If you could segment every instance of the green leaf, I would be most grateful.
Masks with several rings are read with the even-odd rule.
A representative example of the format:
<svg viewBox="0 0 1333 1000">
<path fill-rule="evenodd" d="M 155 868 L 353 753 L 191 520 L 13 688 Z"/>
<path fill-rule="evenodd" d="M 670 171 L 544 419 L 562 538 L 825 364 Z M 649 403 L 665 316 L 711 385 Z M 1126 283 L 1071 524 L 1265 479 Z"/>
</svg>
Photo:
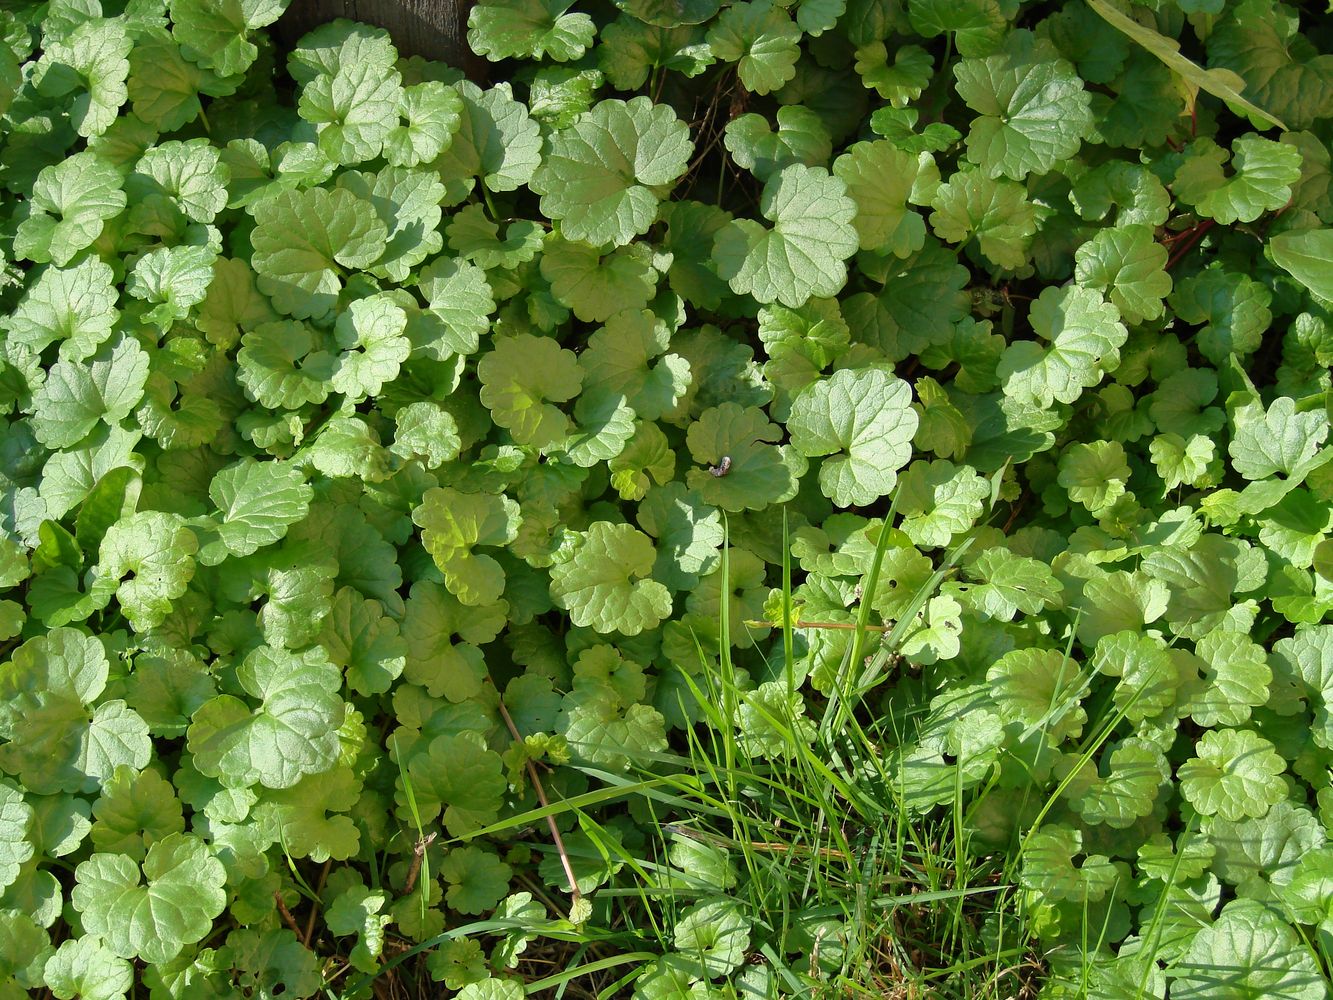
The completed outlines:
<svg viewBox="0 0 1333 1000">
<path fill-rule="evenodd" d="M 180 515 L 154 511 L 143 511 L 124 518 L 109 527 L 100 544 L 97 564 L 92 571 L 93 593 L 115 594 L 121 610 L 135 631 L 145 632 L 159 625 L 171 611 L 175 600 L 184 594 L 195 572 L 195 557 L 199 542 Z"/>
<path fill-rule="evenodd" d="M 1178 200 L 1195 207 L 1199 214 L 1226 225 L 1238 222 L 1253 222 L 1265 212 L 1282 208 L 1291 197 L 1291 186 L 1300 179 L 1301 152 L 1295 146 L 1266 139 L 1251 133 L 1237 138 L 1232 144 L 1231 165 L 1235 173 L 1228 178 L 1223 169 L 1228 154 L 1208 138 L 1196 139 L 1187 152 L 1187 157 L 1176 174 L 1173 190 Z"/>
<path fill-rule="evenodd" d="M 116 954 L 97 935 L 84 935 L 63 941 L 53 955 L 46 959 L 43 973 L 46 983 L 53 995 L 62 999 L 77 997 L 89 1000 L 122 1000 L 133 987 L 134 969 L 130 962 Z"/>
<path fill-rule="evenodd" d="M 909 0 L 908 11 L 912 29 L 929 39 L 948 32 L 960 52 L 965 57 L 987 56 L 996 49 L 1008 29 L 1008 23 L 997 0 Z"/>
<path fill-rule="evenodd" d="M 1037 228 L 1035 209 L 1028 201 L 1023 187 L 1011 181 L 987 179 L 979 170 L 964 170 L 957 173 L 938 188 L 931 201 L 933 210 L 929 221 L 936 234 L 946 242 L 964 243 L 975 237 L 983 254 L 998 267 L 1015 270 L 1024 266 L 1028 259 L 1031 239 Z"/>
<path fill-rule="evenodd" d="M 967 157 L 991 178 L 1002 176 L 1021 181 L 1030 173 L 1046 173 L 1061 161 L 1075 156 L 1093 121 L 1089 108 L 1089 97 L 1071 64 L 1039 46 L 1018 54 L 1005 52 L 977 60 L 965 59 L 954 66 L 957 92 L 980 117 L 974 119 L 967 135 Z"/>
<path fill-rule="evenodd" d="M 448 360 L 450 355 L 475 353 L 480 345 L 480 336 L 490 328 L 489 316 L 495 311 L 495 302 L 491 286 L 480 268 L 468 262 L 439 257 L 417 273 L 417 286 L 428 299 L 427 307 L 409 318 L 408 336 L 416 350 L 438 360 Z"/>
<path fill-rule="evenodd" d="M 184 319 L 204 299 L 213 276 L 214 251 L 205 247 L 164 247 L 149 252 L 137 260 L 125 286 L 131 296 L 143 300 L 152 307 L 142 313 L 143 319 L 160 329 L 166 330 L 176 321 Z"/>
<path fill-rule="evenodd" d="M 384 384 L 393 380 L 411 352 L 412 345 L 405 333 L 407 326 L 407 312 L 388 294 L 378 294 L 352 303 L 348 310 L 340 314 L 335 324 L 334 337 L 342 351 L 330 381 L 331 388 L 355 403 L 379 394 Z"/>
<path fill-rule="evenodd" d="M 547 56 L 559 63 L 578 59 L 592 43 L 597 28 L 587 13 L 566 13 L 572 4 L 563 0 L 480 0 L 468 13 L 468 41 L 473 51 L 496 63 L 509 57 L 540 59 Z"/>
<path fill-rule="evenodd" d="M 93 807 L 93 822 L 90 833 L 93 846 L 97 853 L 126 855 L 141 863 L 149 847 L 171 835 L 185 832 L 182 808 L 171 785 L 155 771 L 150 769 L 137 772 L 124 765 L 116 768 Z"/>
<path fill-rule="evenodd" d="M 31 806 L 26 803 L 23 793 L 6 782 L 0 781 L 0 889 L 6 889 L 16 881 L 25 863 L 33 856 L 35 849 L 30 833 L 35 815 Z"/>
<path fill-rule="evenodd" d="M 501 240 L 499 226 L 489 220 L 480 205 L 468 205 L 452 217 L 447 228 L 449 247 L 462 258 L 486 269 L 499 267 L 513 268 L 534 258 L 541 249 L 544 235 L 540 226 L 534 222 L 519 220 L 509 223 Z"/>
<path fill-rule="evenodd" d="M 39 263 L 50 262 L 61 268 L 101 236 L 105 221 L 119 214 L 127 202 L 122 176 L 113 165 L 93 152 L 77 153 L 41 170 L 33 187 L 31 200 L 20 213 L 20 221 L 13 239 L 15 256 Z"/>
<path fill-rule="evenodd" d="M 1242 105 L 1256 122 L 1269 121 L 1283 128 L 1309 129 L 1317 119 L 1333 114 L 1333 56 L 1318 51 L 1312 40 L 1300 32 L 1298 18 L 1284 10 L 1253 4 L 1230 9 L 1207 38 L 1208 62 L 1222 72 L 1231 71 L 1238 75 L 1238 81 L 1260 106 L 1289 124 L 1284 125 L 1268 115 L 1255 115 L 1252 107 Z"/>
<path fill-rule="evenodd" d="M 1081 832 L 1063 825 L 1050 825 L 1028 836 L 1022 855 L 1021 880 L 1024 886 L 1042 897 L 1069 901 L 1082 905 L 1101 899 L 1113 888 L 1118 876 L 1115 868 L 1105 855 L 1084 853 Z"/>
<path fill-rule="evenodd" d="M 759 206 L 764 217 L 774 224 L 770 230 L 749 219 L 734 220 L 717 232 L 712 253 L 720 275 L 737 294 L 749 294 L 762 303 L 777 301 L 791 307 L 799 307 L 812 296 L 836 295 L 846 281 L 846 260 L 858 247 L 858 234 L 850 223 L 856 214 L 856 203 L 847 196 L 845 184 L 822 169 L 793 164 L 778 171 L 765 183 Z"/>
<path fill-rule="evenodd" d="M 516 539 L 519 520 L 519 506 L 504 495 L 462 493 L 450 487 L 437 487 L 426 491 L 419 506 L 412 512 L 413 521 L 422 528 L 422 543 L 442 572 L 450 592 L 466 605 L 488 605 L 498 600 L 505 587 L 505 572 L 491 556 L 474 553 L 473 548 L 480 546 L 504 546 Z"/>
<path fill-rule="evenodd" d="M 705 502 L 729 511 L 756 510 L 789 500 L 796 495 L 800 478 L 808 466 L 805 457 L 793 446 L 776 444 L 782 437 L 779 426 L 768 421 L 762 410 L 727 402 L 705 410 L 687 431 L 687 444 L 694 461 L 705 468 L 691 468 L 687 475 L 687 483 Z"/>
<path fill-rule="evenodd" d="M 1058 484 L 1067 490 L 1071 501 L 1081 504 L 1095 516 L 1101 515 L 1125 493 L 1131 472 L 1123 445 L 1113 441 L 1093 441 L 1072 444 L 1066 448 L 1059 460 Z"/>
<path fill-rule="evenodd" d="M 107 264 L 93 257 L 86 257 L 73 267 L 63 268 L 47 265 L 34 270 L 35 280 L 29 283 L 17 306 L 0 319 L 0 328 L 4 328 L 10 345 L 23 345 L 35 354 L 41 354 L 50 344 L 59 343 L 61 356 L 73 361 L 84 361 L 111 337 L 117 314 L 115 307 L 117 295 L 112 285 L 113 273 Z"/>
<path fill-rule="evenodd" d="M 439 81 L 429 80 L 401 89 L 398 113 L 408 124 L 394 124 L 383 137 L 384 158 L 394 166 L 413 167 L 435 160 L 452 142 L 461 125 L 463 101 L 458 91 Z"/>
<path fill-rule="evenodd" d="M 310 649 L 298 654 L 261 645 L 246 656 L 235 672 L 242 691 L 259 704 L 252 706 L 235 695 L 219 695 L 196 711 L 186 736 L 195 767 L 202 773 L 219 779 L 226 787 L 243 788 L 259 783 L 269 788 L 288 788 L 305 776 L 329 770 L 336 762 L 339 749 L 338 729 L 344 721 L 345 706 L 338 694 L 340 674 L 322 649 Z"/>
<path fill-rule="evenodd" d="M 432 741 L 426 751 L 413 756 L 408 768 L 415 808 L 425 823 L 443 812 L 443 824 L 452 837 L 461 837 L 496 819 L 507 784 L 502 772 L 503 765 L 499 754 L 486 749 L 476 732 L 466 731 L 458 734 L 440 736 Z M 395 793 L 400 817 L 410 818 L 411 813 L 406 806 L 408 799 L 400 781 Z"/>
<path fill-rule="evenodd" d="M 1300 478 L 1329 433 L 1329 423 L 1325 414 L 1319 411 L 1297 412 L 1294 399 L 1282 396 L 1275 399 L 1265 412 L 1256 405 L 1246 407 L 1236 415 L 1234 433 L 1228 448 L 1234 469 L 1248 480 L 1260 480 L 1277 474 Z"/>
<path fill-rule="evenodd" d="M 1273 237 L 1269 242 L 1269 249 L 1273 260 L 1309 290 L 1317 299 L 1333 302 L 1333 229 L 1318 229 L 1287 232 Z"/>
<path fill-rule="evenodd" d="M 460 202 L 477 178 L 489 189 L 496 192 L 512 191 L 529 182 L 541 160 L 542 140 L 538 123 L 532 120 L 524 105 L 514 100 L 509 85 L 503 84 L 483 91 L 468 81 L 455 85 L 463 101 L 461 125 L 452 142 L 434 163 L 447 184 L 456 180 L 464 185 L 463 193 L 451 200 Z"/>
<path fill-rule="evenodd" d="M 371 890 L 358 884 L 339 894 L 329 905 L 325 919 L 330 931 L 338 935 L 357 935 L 357 944 L 350 950 L 349 960 L 354 967 L 363 972 L 373 973 L 380 968 L 379 960 L 385 941 L 384 929 L 392 919 L 391 914 L 379 912 L 388 904 L 388 894 L 382 890 Z"/>
<path fill-rule="evenodd" d="M 914 544 L 922 548 L 947 547 L 953 538 L 970 528 L 981 516 L 990 493 L 990 484 L 969 466 L 958 467 L 946 460 L 936 460 L 931 462 L 917 461 L 903 474 L 898 484 L 898 511 L 902 518 L 901 529 Z"/>
<path fill-rule="evenodd" d="M 1163 299 L 1172 291 L 1172 280 L 1165 270 L 1168 256 L 1166 248 L 1154 240 L 1152 231 L 1147 225 L 1133 224 L 1100 231 L 1077 251 L 1075 276 L 1079 285 L 1105 292 L 1129 325 L 1160 318 L 1164 312 Z"/>
<path fill-rule="evenodd" d="M 476 368 L 482 387 L 480 395 L 482 403 L 490 409 L 492 418 L 498 425 L 507 429 L 517 443 L 540 449 L 545 448 L 564 438 L 570 429 L 569 418 L 553 404 L 570 400 L 579 393 L 584 376 L 573 353 L 560 347 L 554 339 L 522 334 L 496 341 L 494 349 L 483 357 Z"/>
<path fill-rule="evenodd" d="M 250 238 L 255 250 L 253 260 L 260 290 L 272 298 L 277 310 L 295 318 L 320 317 L 331 310 L 342 287 L 341 267 L 362 268 L 373 264 L 384 252 L 389 232 L 369 203 L 344 189 L 313 188 L 305 191 L 283 190 L 249 207 L 258 223 Z"/>
<path fill-rule="evenodd" d="M 858 233 L 860 250 L 887 250 L 902 259 L 921 249 L 924 243 L 925 227 L 922 218 L 908 208 L 921 167 L 921 161 L 914 155 L 901 151 L 888 141 L 856 143 L 834 161 L 833 173 L 846 184 L 848 194 L 858 206 L 853 223 Z"/>
<path fill-rule="evenodd" d="M 1100 383 L 1106 371 L 1114 371 L 1120 360 L 1119 349 L 1128 338 L 1128 332 L 1119 320 L 1117 309 L 1094 291 L 1076 286 L 1047 287 L 1033 304 L 1029 318 L 1034 331 L 1051 344 L 1047 350 L 1034 341 L 1020 341 L 1007 346 L 996 370 L 1007 395 L 1016 401 L 1048 408 L 1055 401 L 1072 404 L 1086 389 Z"/>
<path fill-rule="evenodd" d="M 681 956 L 697 963 L 704 976 L 711 978 L 726 975 L 741 964 L 750 942 L 750 921 L 737 903 L 729 899 L 716 899 L 699 903 L 683 911 L 676 922 L 673 937 L 673 945 Z"/>
<path fill-rule="evenodd" d="M 248 38 L 248 31 L 263 27 L 276 19 L 287 4 L 280 2 L 256 2 L 252 0 L 170 0 L 173 35 L 188 59 L 223 76 L 231 76 L 246 72 L 258 55 L 258 47 Z"/>
<path fill-rule="evenodd" d="M 1005 720 L 1021 723 L 1028 731 L 1043 730 L 1056 742 L 1079 736 L 1088 717 L 1080 703 L 1085 688 L 1078 665 L 1056 650 L 1028 648 L 1014 650 L 1004 654 L 987 671 L 986 677 L 1001 715 Z"/>
<path fill-rule="evenodd" d="M 337 367 L 335 356 L 322 339 L 306 324 L 295 320 L 261 324 L 241 337 L 241 347 L 237 354 L 238 381 L 251 397 L 266 408 L 296 410 L 308 403 L 323 403 L 331 390 L 330 382 Z"/>
<path fill-rule="evenodd" d="M 451 908 L 463 914 L 481 914 L 492 910 L 507 893 L 512 872 L 509 866 L 489 852 L 475 847 L 459 847 L 449 851 L 441 861 L 440 874 L 448 885 L 445 898 Z"/>
<path fill-rule="evenodd" d="M 1269 997 L 1285 1000 L 1315 1000 L 1325 994 L 1324 980 L 1309 949 L 1294 930 L 1271 910 L 1254 900 L 1234 900 L 1226 905 L 1216 920 L 1198 931 L 1187 950 L 1170 968 L 1172 997 L 1248 1000 Z"/>
<path fill-rule="evenodd" d="M 706 41 L 714 56 L 723 62 L 737 62 L 737 73 L 745 89 L 763 95 L 777 90 L 794 77 L 801 31 L 784 10 L 773 6 L 768 0 L 752 0 L 727 6 L 707 33 Z"/>
<path fill-rule="evenodd" d="M 139 958 L 153 965 L 168 962 L 187 946 L 205 938 L 226 903 L 224 868 L 201 839 L 190 834 L 172 834 L 150 847 L 141 867 L 125 855 L 95 854 L 77 867 L 71 901 L 88 933 L 100 936 L 112 953 L 124 959 Z"/>
<path fill-rule="evenodd" d="M 588 528 L 572 558 L 551 568 L 551 597 L 559 606 L 568 610 L 574 623 L 604 633 L 617 631 L 630 636 L 655 627 L 671 612 L 671 592 L 651 577 L 657 555 L 651 539 L 631 525 L 597 521 Z"/>
<path fill-rule="evenodd" d="M 820 466 L 819 480 L 822 492 L 839 507 L 864 506 L 893 491 L 898 469 L 906 465 L 911 455 L 911 440 L 919 423 L 911 405 L 911 390 L 907 383 L 877 368 L 857 371 L 842 370 L 804 390 L 793 402 L 788 427 L 794 447 L 806 457 L 828 456 Z"/>
<path fill-rule="evenodd" d="M 217 525 L 217 540 L 201 547 L 199 558 L 204 565 L 214 565 L 229 556 L 244 556 L 282 539 L 290 525 L 306 518 L 313 492 L 298 469 L 284 463 L 243 460 L 217 473 L 210 485 L 209 494 L 221 515 Z"/>
<path fill-rule="evenodd" d="M 813 166 L 825 163 L 831 152 L 831 139 L 819 116 L 803 105 L 782 106 L 776 111 L 777 130 L 772 130 L 767 119 L 755 113 L 741 115 L 727 123 L 724 134 L 724 144 L 736 163 L 751 172 L 762 182 L 784 167 L 793 164 Z"/>
<path fill-rule="evenodd" d="M 658 202 L 685 171 L 693 151 L 688 128 L 667 106 L 655 105 L 645 96 L 626 101 L 600 101 L 591 111 L 551 137 L 547 155 L 532 179 L 531 188 L 542 196 L 541 207 L 545 215 L 560 222 L 564 237 L 598 246 L 621 246 L 648 230 L 657 217 Z"/>
<path fill-rule="evenodd" d="M 1227 820 L 1264 816 L 1273 805 L 1287 797 L 1286 786 L 1282 779 L 1286 764 L 1274 750 L 1271 743 L 1249 730 L 1210 730 L 1195 745 L 1195 755 L 1176 770 L 1182 796 L 1204 816 L 1217 815 Z"/>
<path fill-rule="evenodd" d="M 79 135 L 86 137 L 101 135 L 110 127 L 128 96 L 126 82 L 130 67 L 128 57 L 133 43 L 122 22 L 98 18 L 81 22 L 67 36 L 46 39 L 42 57 L 37 66 L 36 90 L 44 96 L 58 98 L 74 91 L 81 91 L 73 100 L 69 113 Z"/>
<path fill-rule="evenodd" d="M 319 148 L 336 164 L 351 165 L 371 160 L 380 155 L 389 136 L 398 126 L 398 110 L 404 97 L 398 72 L 374 64 L 353 62 L 340 64 L 335 73 L 322 73 L 305 83 L 299 99 L 298 110 L 303 119 L 315 125 Z"/>
</svg>

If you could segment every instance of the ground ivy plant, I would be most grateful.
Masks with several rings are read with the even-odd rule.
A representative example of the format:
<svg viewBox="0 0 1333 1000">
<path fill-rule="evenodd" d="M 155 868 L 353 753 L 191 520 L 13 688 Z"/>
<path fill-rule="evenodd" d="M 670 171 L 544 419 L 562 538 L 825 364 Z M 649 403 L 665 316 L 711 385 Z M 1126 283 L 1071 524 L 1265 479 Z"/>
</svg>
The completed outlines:
<svg viewBox="0 0 1333 1000">
<path fill-rule="evenodd" d="M 0 997 L 45 990 L 58 998 L 368 995 L 374 974 L 418 952 L 428 979 L 471 1000 L 521 997 L 529 941 L 595 935 L 664 878 L 675 903 L 622 963 L 620 988 L 641 1000 L 802 994 L 837 969 L 850 923 L 747 910 L 726 842 L 661 836 L 661 822 L 689 830 L 685 799 L 652 798 L 703 727 L 759 762 L 839 743 L 831 721 L 882 731 L 872 762 L 839 760 L 847 776 L 879 775 L 909 824 L 951 814 L 967 832 L 959 852 L 997 861 L 997 881 L 1049 997 L 1325 997 L 1333 948 L 1333 449 L 1328 441 L 1333 340 L 1333 33 L 1321 5 L 1254 0 L 1068 0 L 682 0 L 478 0 L 467 41 L 490 65 L 490 83 L 397 50 L 384 30 L 338 20 L 283 50 L 268 35 L 286 0 L 54 0 L 6 5 L 0 27 Z M 700 697 L 722 672 L 732 714 L 710 717 Z"/>
</svg>

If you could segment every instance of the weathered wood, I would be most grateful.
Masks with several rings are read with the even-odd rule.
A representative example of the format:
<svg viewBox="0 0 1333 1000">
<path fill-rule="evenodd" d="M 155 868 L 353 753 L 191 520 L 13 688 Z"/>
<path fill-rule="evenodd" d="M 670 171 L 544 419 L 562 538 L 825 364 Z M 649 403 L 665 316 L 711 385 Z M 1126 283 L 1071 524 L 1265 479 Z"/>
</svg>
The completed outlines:
<svg viewBox="0 0 1333 1000">
<path fill-rule="evenodd" d="M 340 17 L 376 25 L 389 31 L 398 50 L 404 56 L 418 55 L 464 69 L 469 78 L 481 82 L 485 76 L 486 63 L 471 53 L 466 45 L 466 26 L 470 0 L 294 0 L 277 25 L 279 39 L 284 46 L 291 46 L 312 28 Z"/>
</svg>

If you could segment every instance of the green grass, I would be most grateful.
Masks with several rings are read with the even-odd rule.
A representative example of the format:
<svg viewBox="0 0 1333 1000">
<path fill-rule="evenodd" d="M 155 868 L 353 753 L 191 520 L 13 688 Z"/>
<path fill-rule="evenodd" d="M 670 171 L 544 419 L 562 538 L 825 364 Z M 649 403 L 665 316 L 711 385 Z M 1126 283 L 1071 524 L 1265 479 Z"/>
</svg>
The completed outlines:
<svg viewBox="0 0 1333 1000">
<path fill-rule="evenodd" d="M 579 926 L 553 918 L 530 944 L 519 967 L 530 996 L 580 998 L 629 996 L 643 963 L 681 949 L 672 938 L 680 916 L 701 899 L 727 896 L 751 928 L 747 959 L 772 979 L 739 977 L 738 996 L 759 998 L 772 986 L 789 995 L 820 997 L 1016 998 L 1035 994 L 1044 973 L 1025 920 L 1017 884 L 1020 844 L 989 852 L 974 843 L 974 820 L 991 787 L 956 792 L 952 807 L 914 814 L 894 778 L 889 756 L 916 733 L 894 731 L 894 716 L 880 710 L 875 697 L 903 666 L 897 652 L 910 622 L 962 555 L 963 542 L 916 595 L 897 627 L 873 628 L 865 601 L 827 698 L 811 690 L 800 672 L 790 559 L 784 560 L 780 598 L 782 662 L 769 664 L 768 676 L 786 685 L 786 698 L 762 705 L 749 701 L 750 724 L 762 723 L 768 739 L 754 746 L 738 723 L 751 684 L 731 659 L 731 632 L 748 625 L 720 616 L 715 660 L 698 642 L 698 669 L 687 674 L 685 714 L 698 720 L 671 751 L 638 762 L 637 773 L 617 774 L 583 767 L 592 790 L 498 821 L 476 835 L 521 839 L 539 853 L 557 851 L 546 827 L 552 818 L 568 834 L 579 830 L 616 877 L 592 895 L 592 917 Z M 455 928 L 401 953 L 381 972 L 432 996 L 429 977 L 410 974 L 411 963 L 444 941 L 466 935 L 504 933 L 513 927 L 494 919 Z M 688 848 L 723 860 L 735 875 L 730 885 L 708 880 L 672 863 L 672 853 Z M 633 847 L 606 824 L 616 810 L 627 810 L 654 835 Z M 553 914 L 566 915 L 571 899 L 531 879 L 528 886 Z M 1090 760 L 1124 711 L 1090 728 L 1083 755 Z M 861 592 L 872 595 L 890 532 L 885 531 Z M 729 593 L 729 567 L 724 550 L 721 592 Z M 365 977 L 346 996 L 371 985 Z"/>
</svg>

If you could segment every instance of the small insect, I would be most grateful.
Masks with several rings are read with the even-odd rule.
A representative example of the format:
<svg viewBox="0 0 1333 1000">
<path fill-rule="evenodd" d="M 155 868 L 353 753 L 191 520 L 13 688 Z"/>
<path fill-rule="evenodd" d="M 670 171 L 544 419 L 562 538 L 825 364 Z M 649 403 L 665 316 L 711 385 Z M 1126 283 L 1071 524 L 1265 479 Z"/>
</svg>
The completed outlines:
<svg viewBox="0 0 1333 1000">
<path fill-rule="evenodd" d="M 732 460 L 730 456 L 723 456 L 717 466 L 709 466 L 708 471 L 712 476 L 720 478 L 727 475 L 731 468 Z"/>
</svg>

